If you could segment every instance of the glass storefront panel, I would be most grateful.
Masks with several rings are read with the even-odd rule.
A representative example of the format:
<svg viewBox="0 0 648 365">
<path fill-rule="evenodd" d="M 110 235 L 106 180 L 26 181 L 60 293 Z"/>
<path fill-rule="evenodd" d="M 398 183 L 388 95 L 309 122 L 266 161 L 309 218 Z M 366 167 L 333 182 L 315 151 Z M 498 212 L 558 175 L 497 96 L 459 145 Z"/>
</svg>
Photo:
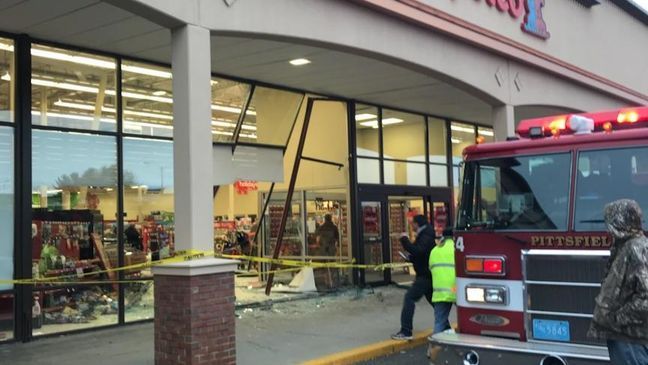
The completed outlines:
<svg viewBox="0 0 648 365">
<path fill-rule="evenodd" d="M 288 218 L 286 222 L 280 254 L 281 257 L 299 257 L 304 255 L 304 234 L 303 207 L 302 194 L 296 192 L 293 196 L 291 203 L 289 207 Z M 284 212 L 284 205 L 287 196 L 285 192 L 273 192 L 264 221 L 264 240 L 265 244 L 264 251 L 266 256 L 271 256 L 274 251 L 279 233 L 282 216 Z"/>
<path fill-rule="evenodd" d="M 475 144 L 476 136 L 475 131 L 475 127 L 472 125 L 461 123 L 455 122 L 451 122 L 451 137 L 453 160 L 453 165 L 457 165 L 461 162 L 462 158 L 462 153 L 465 148 L 471 145 Z"/>
<path fill-rule="evenodd" d="M 364 183 L 379 184 L 381 183 L 380 174 L 380 160 L 376 159 L 372 159 L 358 158 L 356 162 L 357 162 L 357 175 L 358 183 Z"/>
<path fill-rule="evenodd" d="M 482 127 L 478 127 L 478 137 L 481 137 L 483 140 L 483 142 L 493 142 L 495 141 L 494 134 L 494 130 L 491 128 Z"/>
<path fill-rule="evenodd" d="M 126 61 L 122 63 L 122 84 L 123 132 L 131 134 L 164 137 L 173 137 L 173 116 L 172 105 L 173 101 L 172 88 L 172 76 L 171 69 L 139 62 Z"/>
<path fill-rule="evenodd" d="M 174 247 L 174 209 L 173 146 L 172 141 L 150 140 L 135 138 L 125 138 L 123 143 L 124 161 L 124 265 L 129 266 L 154 261 L 168 257 Z M 125 294 L 125 320 L 129 322 L 153 317 L 153 281 L 145 281 L 127 284 Z M 152 278 L 151 268 L 126 270 L 123 275 L 128 280 Z"/>
<path fill-rule="evenodd" d="M 112 137 L 75 133 L 34 130 L 32 140 L 33 185 L 32 190 L 32 242 L 33 276 L 39 278 L 59 278 L 51 285 L 40 284 L 33 289 L 34 298 L 33 336 L 117 323 L 118 301 L 118 286 L 114 284 L 83 284 L 83 282 L 118 278 L 116 273 L 103 271 L 117 266 L 117 242 L 114 230 L 116 213 L 117 163 L 116 138 Z M 79 284 L 65 284 L 68 280 Z"/>
<path fill-rule="evenodd" d="M 383 162 L 384 178 L 384 183 L 394 185 L 427 186 L 426 177 L 426 165 L 423 163 L 414 163 L 399 161 L 394 161 L 386 160 Z"/>
<path fill-rule="evenodd" d="M 36 125 L 105 131 L 116 131 L 116 61 L 112 58 L 36 44 L 32 44 L 32 123 Z"/>
<path fill-rule="evenodd" d="M 303 98 L 303 94 L 274 89 L 263 87 L 256 87 L 254 91 L 241 128 L 241 132 L 239 136 L 239 142 L 256 143 L 270 145 L 285 146 L 287 142 L 300 106 Z"/>
<path fill-rule="evenodd" d="M 211 120 L 213 141 L 227 143 L 234 142 L 234 133 L 244 105 L 247 101 L 251 89 L 250 85 L 230 80 L 219 78 L 212 78 L 211 82 L 212 88 L 212 122 Z M 247 128 L 242 128 L 241 133 L 242 138 L 244 134 L 248 139 L 256 139 L 251 137 L 256 135 L 256 130 L 253 130 L 254 125 L 248 124 Z M 248 110 L 245 115 L 256 115 L 255 110 Z"/>
<path fill-rule="evenodd" d="M 384 158 L 389 159 L 395 159 L 413 162 L 425 162 L 425 140 L 426 136 L 425 125 L 425 118 L 419 115 L 394 111 L 387 109 L 383 109 L 382 121 L 383 129 L 383 148 Z"/>
<path fill-rule="evenodd" d="M 428 120 L 428 146 L 429 162 L 437 164 L 447 164 L 446 136 L 447 136 L 445 121 L 437 118 L 429 117 Z"/>
<path fill-rule="evenodd" d="M 13 128 L 5 127 L 0 127 L 0 279 L 8 279 L 12 278 L 14 273 L 13 266 L 14 236 L 13 237 L 14 225 L 14 143 Z M 10 284 L 0 284 L 0 291 L 9 290 L 14 287 Z"/>
<path fill-rule="evenodd" d="M 373 157 L 380 157 L 378 115 L 378 108 L 376 107 L 360 104 L 356 104 L 355 120 L 356 136 L 356 152 L 358 156 Z"/>
<path fill-rule="evenodd" d="M 361 201 L 362 237 L 362 247 L 365 264 L 374 265 L 379 265 L 385 262 L 383 255 L 382 226 L 382 214 L 383 204 L 379 201 Z M 384 280 L 384 271 L 365 270 L 365 282 L 380 282 Z"/>
<path fill-rule="evenodd" d="M 14 251 L 14 149 L 13 128 L 5 127 L 0 127 L 0 279 L 13 279 L 14 269 L 13 261 Z M 7 340 L 13 338 L 13 320 L 14 316 L 13 309 L 13 295 L 10 290 L 14 288 L 12 284 L 0 284 L 0 341 Z"/>
<path fill-rule="evenodd" d="M 429 173 L 430 177 L 430 186 L 435 187 L 448 187 L 448 172 L 447 165 L 442 165 L 430 164 L 429 169 L 430 169 Z"/>
<path fill-rule="evenodd" d="M 329 258 L 334 257 L 341 259 L 350 257 L 349 232 L 348 226 L 349 220 L 347 197 L 347 193 L 345 189 L 327 189 L 319 191 L 306 191 L 306 208 L 307 256 L 325 257 Z"/>
<path fill-rule="evenodd" d="M 13 122 L 13 112 L 15 97 L 15 92 L 13 84 L 14 76 L 14 48 L 13 41 L 5 38 L 0 38 L 0 121 L 7 122 Z"/>
<path fill-rule="evenodd" d="M 154 318 L 154 284 L 153 280 L 143 280 L 125 284 L 124 298 L 125 308 L 125 321 L 128 322 L 140 321 Z"/>
</svg>

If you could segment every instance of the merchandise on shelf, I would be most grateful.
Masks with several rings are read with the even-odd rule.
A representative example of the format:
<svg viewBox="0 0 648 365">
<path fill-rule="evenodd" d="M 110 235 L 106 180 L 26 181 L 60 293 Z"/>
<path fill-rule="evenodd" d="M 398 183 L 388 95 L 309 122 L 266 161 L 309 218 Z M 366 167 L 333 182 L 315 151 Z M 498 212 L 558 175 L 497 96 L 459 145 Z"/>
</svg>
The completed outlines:
<svg viewBox="0 0 648 365">
<path fill-rule="evenodd" d="M 302 250 L 301 215 L 293 213 L 288 216 L 285 228 L 284 233 L 280 256 L 302 256 Z M 271 255 L 274 251 L 278 236 L 284 209 L 283 205 L 274 204 L 270 203 L 268 207 L 268 215 L 265 223 L 266 225 L 265 246 L 267 255 Z"/>
</svg>

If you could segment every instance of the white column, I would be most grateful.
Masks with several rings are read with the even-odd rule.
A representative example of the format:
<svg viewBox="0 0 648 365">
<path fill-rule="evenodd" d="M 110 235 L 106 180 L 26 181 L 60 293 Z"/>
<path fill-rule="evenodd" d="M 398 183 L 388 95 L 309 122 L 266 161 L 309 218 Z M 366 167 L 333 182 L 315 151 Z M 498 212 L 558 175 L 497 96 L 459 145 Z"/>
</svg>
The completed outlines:
<svg viewBox="0 0 648 365">
<path fill-rule="evenodd" d="M 174 188 L 176 249 L 213 250 L 212 152 L 211 117 L 211 84 L 210 31 L 193 25 L 187 25 L 172 31 L 173 110 L 174 118 Z"/>
<path fill-rule="evenodd" d="M 514 107 L 511 105 L 502 105 L 493 107 L 492 112 L 492 117 L 494 129 L 495 137 L 496 141 L 505 141 L 507 137 L 511 137 L 515 136 L 515 126 Z"/>
</svg>

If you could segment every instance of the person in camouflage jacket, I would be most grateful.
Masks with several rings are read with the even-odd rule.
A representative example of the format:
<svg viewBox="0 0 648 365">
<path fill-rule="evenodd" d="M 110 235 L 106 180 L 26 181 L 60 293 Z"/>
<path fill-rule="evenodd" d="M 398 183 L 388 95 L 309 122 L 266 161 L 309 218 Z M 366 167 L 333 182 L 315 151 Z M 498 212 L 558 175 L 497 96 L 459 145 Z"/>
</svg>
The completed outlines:
<svg viewBox="0 0 648 365">
<path fill-rule="evenodd" d="M 604 212 L 606 226 L 613 239 L 613 245 L 600 292 L 596 299 L 594 315 L 589 335 L 596 338 L 607 340 L 611 363 L 615 365 L 648 365 L 648 240 L 642 230 L 642 212 L 637 202 L 625 198 L 611 203 L 606 206 Z"/>
</svg>

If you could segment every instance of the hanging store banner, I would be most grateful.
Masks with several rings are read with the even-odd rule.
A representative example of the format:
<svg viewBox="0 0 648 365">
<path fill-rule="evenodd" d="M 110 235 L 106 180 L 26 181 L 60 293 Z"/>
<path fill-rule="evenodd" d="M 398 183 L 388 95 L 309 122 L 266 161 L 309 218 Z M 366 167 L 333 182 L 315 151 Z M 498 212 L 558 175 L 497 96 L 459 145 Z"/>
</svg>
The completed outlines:
<svg viewBox="0 0 648 365">
<path fill-rule="evenodd" d="M 284 160 L 283 151 L 280 149 L 264 147 L 244 146 L 237 146 L 233 154 L 231 146 L 218 145 L 213 147 L 213 182 L 214 186 L 234 184 L 237 181 L 284 182 Z"/>
</svg>

